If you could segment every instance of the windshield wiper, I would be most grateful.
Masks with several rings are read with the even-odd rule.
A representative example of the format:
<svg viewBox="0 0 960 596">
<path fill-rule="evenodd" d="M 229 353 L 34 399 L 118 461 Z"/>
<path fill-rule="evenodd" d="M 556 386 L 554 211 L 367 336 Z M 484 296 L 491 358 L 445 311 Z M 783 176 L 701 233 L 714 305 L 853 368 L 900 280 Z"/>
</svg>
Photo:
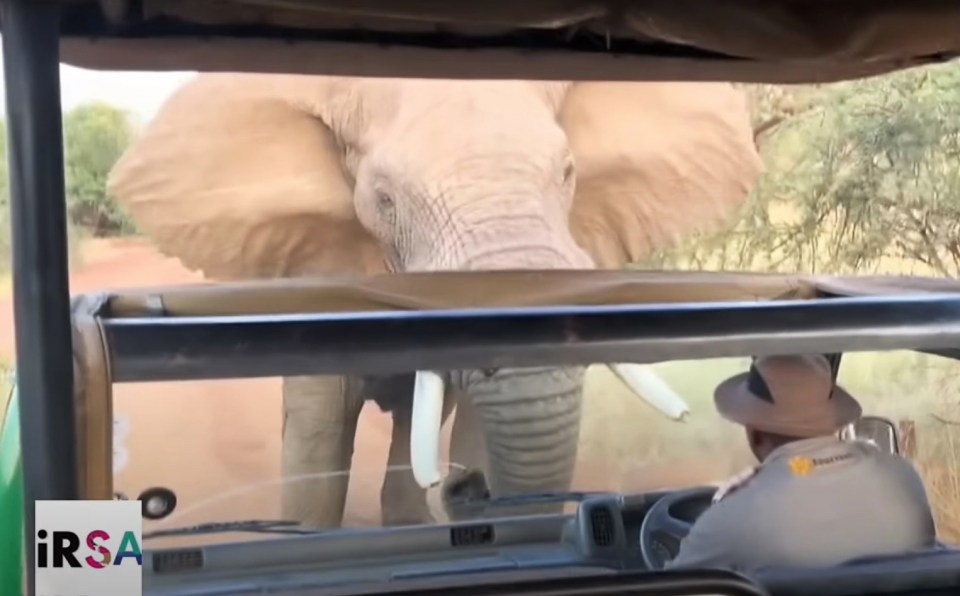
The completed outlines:
<svg viewBox="0 0 960 596">
<path fill-rule="evenodd" d="M 211 522 L 190 526 L 167 529 L 161 529 L 143 533 L 142 538 L 143 540 L 168 536 L 195 535 L 228 532 L 239 532 L 306 535 L 326 531 L 321 529 L 310 529 L 300 527 L 300 522 L 289 520 L 243 520 L 239 521 L 219 522 Z"/>
</svg>

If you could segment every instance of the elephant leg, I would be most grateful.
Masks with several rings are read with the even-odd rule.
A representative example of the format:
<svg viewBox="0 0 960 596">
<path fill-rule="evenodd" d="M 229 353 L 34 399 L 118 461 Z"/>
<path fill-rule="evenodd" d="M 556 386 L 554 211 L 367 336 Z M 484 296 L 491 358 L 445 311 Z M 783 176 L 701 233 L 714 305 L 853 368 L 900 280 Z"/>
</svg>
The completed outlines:
<svg viewBox="0 0 960 596">
<path fill-rule="evenodd" d="M 415 481 L 410 467 L 411 463 L 410 441 L 412 422 L 412 400 L 413 376 L 408 382 L 399 383 L 387 390 L 406 391 L 403 399 L 394 401 L 395 406 L 392 411 L 393 426 L 386 472 L 381 492 L 382 525 L 389 526 L 417 524 L 430 522 L 430 515 L 426 501 L 426 493 Z M 441 418 L 441 425 L 447 420 L 453 408 L 453 400 L 445 396 Z"/>
<path fill-rule="evenodd" d="M 298 521 L 308 527 L 326 528 L 341 526 L 349 482 L 349 474 L 358 420 L 364 401 L 355 381 L 342 376 L 301 376 L 283 378 L 282 474 L 284 481 L 281 497 L 281 511 L 284 518 Z M 324 477 L 323 473 L 337 473 Z"/>
</svg>

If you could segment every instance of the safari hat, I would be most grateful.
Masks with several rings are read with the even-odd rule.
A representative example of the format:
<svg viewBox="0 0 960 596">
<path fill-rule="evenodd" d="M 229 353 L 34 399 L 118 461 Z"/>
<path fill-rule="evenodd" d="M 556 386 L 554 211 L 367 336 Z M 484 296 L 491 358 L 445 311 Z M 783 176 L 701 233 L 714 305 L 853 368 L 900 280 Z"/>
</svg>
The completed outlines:
<svg viewBox="0 0 960 596">
<path fill-rule="evenodd" d="M 748 372 L 738 374 L 720 383 L 715 390 L 715 404 L 720 414 L 730 421 L 759 430 L 795 437 L 805 438 L 832 434 L 860 417 L 862 410 L 856 399 L 834 382 L 830 363 L 823 355 L 785 355 L 760 357 L 754 360 Z"/>
</svg>

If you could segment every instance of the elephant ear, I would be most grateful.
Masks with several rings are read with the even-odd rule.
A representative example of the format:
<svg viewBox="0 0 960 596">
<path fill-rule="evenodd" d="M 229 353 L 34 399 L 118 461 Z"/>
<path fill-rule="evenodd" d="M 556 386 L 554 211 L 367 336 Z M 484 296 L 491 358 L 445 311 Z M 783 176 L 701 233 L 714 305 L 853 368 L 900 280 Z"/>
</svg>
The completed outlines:
<svg viewBox="0 0 960 596">
<path fill-rule="evenodd" d="M 572 235 L 601 268 L 617 268 L 646 256 L 652 250 L 675 244 L 684 234 L 707 231 L 725 221 L 746 198 L 760 172 L 762 163 L 754 143 L 746 96 L 727 83 L 662 83 L 585 82 L 572 84 L 558 116 L 571 145 L 577 170 L 576 192 L 571 217 Z"/>
<path fill-rule="evenodd" d="M 325 82 L 323 78 L 279 75 L 202 74 L 185 84 L 166 103 L 112 170 L 107 190 L 125 207 L 139 229 L 151 238 L 163 253 L 180 259 L 185 266 L 213 278 L 228 279 L 290 277 L 321 274 L 374 273 L 383 270 L 384 256 L 376 241 L 360 226 L 353 207 L 351 186 L 342 169 L 340 153 L 330 130 L 319 117 Z"/>
</svg>

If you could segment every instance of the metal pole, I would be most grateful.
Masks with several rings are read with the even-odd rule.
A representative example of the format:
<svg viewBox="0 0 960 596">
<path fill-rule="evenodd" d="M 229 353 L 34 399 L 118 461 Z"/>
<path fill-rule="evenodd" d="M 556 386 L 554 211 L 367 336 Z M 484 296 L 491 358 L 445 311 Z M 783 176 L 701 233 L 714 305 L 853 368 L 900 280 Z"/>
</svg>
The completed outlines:
<svg viewBox="0 0 960 596">
<path fill-rule="evenodd" d="M 70 321 L 63 148 L 59 69 L 59 12 L 54 4 L 23 0 L 0 0 L 0 19 L 3 41 L 7 122 L 14 313 L 16 325 L 16 363 L 19 392 L 24 488 L 24 532 L 27 573 L 27 593 L 34 593 L 34 500 L 79 498 Z"/>
</svg>

